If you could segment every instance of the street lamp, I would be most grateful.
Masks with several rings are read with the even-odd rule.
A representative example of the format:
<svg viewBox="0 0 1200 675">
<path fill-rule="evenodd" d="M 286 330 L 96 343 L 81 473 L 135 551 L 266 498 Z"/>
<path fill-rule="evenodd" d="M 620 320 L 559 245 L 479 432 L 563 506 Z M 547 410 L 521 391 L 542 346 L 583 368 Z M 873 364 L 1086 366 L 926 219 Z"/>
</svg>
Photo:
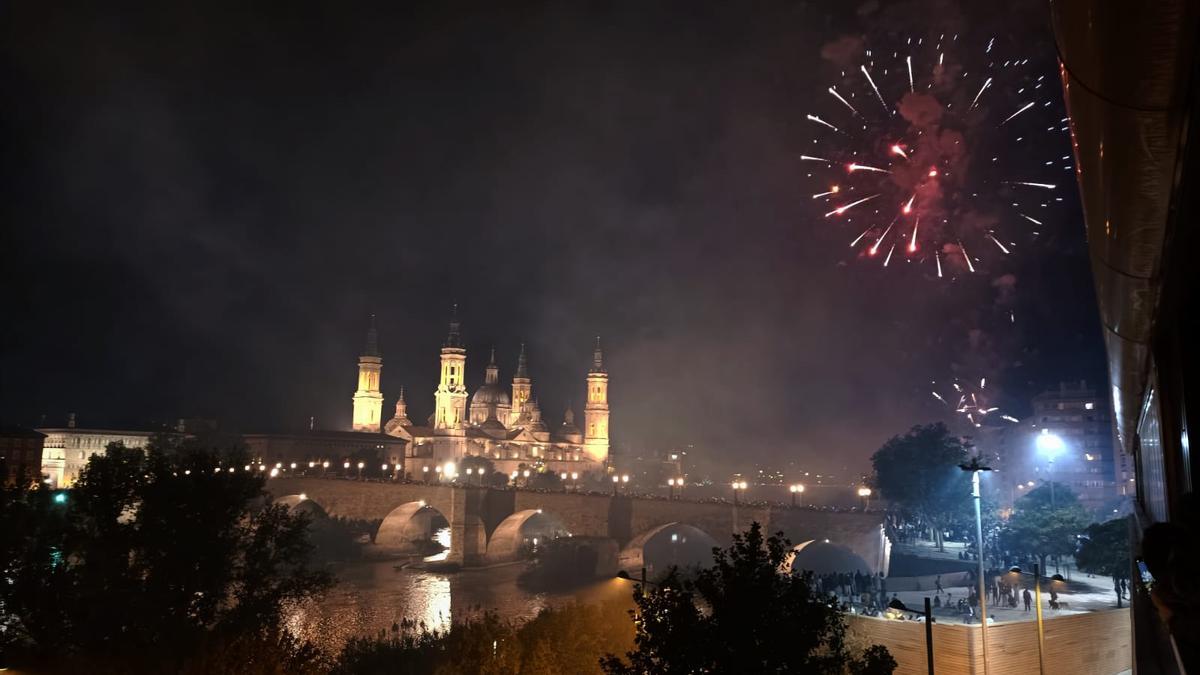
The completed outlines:
<svg viewBox="0 0 1200 675">
<path fill-rule="evenodd" d="M 618 488 L 620 479 L 618 475 L 612 475 L 613 489 L 613 496 L 616 496 L 618 493 Z"/>
<path fill-rule="evenodd" d="M 863 486 L 858 489 L 857 493 L 859 497 L 863 499 L 863 508 L 865 512 L 868 508 L 869 502 L 869 498 L 872 492 L 869 487 Z"/>
<path fill-rule="evenodd" d="M 361 480 L 362 478 L 362 474 L 365 464 L 362 460 L 357 463 L 358 475 L 358 479 Z"/>
<path fill-rule="evenodd" d="M 669 493 L 671 498 L 678 498 L 676 495 L 681 496 L 683 485 L 684 487 L 684 478 L 680 477 L 668 479 Z"/>
<path fill-rule="evenodd" d="M 1047 473 L 1051 488 L 1052 508 L 1055 508 L 1055 489 L 1052 477 L 1053 465 L 1055 458 L 1065 450 L 1065 444 L 1061 438 L 1055 434 L 1050 433 L 1049 429 L 1043 428 L 1036 440 L 1037 450 L 1046 458 L 1048 465 L 1048 469 Z"/>
<path fill-rule="evenodd" d="M 982 647 L 985 675 L 989 674 L 988 657 L 986 596 L 985 591 L 983 538 L 982 533 L 981 506 L 980 474 L 984 471 L 991 471 L 991 468 L 980 464 L 978 455 L 968 463 L 961 464 L 959 468 L 972 474 L 972 494 L 974 501 L 979 564 L 978 569 L 978 591 L 980 610 Z"/>
<path fill-rule="evenodd" d="M 789 488 L 791 495 L 791 506 L 796 508 L 798 495 L 802 495 L 805 489 L 804 484 L 792 484 Z"/>
<path fill-rule="evenodd" d="M 745 480 L 735 480 L 730 484 L 733 490 L 734 502 L 735 506 L 739 504 L 739 491 L 747 490 L 748 484 Z"/>
<path fill-rule="evenodd" d="M 428 483 L 428 477 L 429 467 L 430 466 L 426 465 L 422 467 L 422 474 L 424 482 Z"/>
</svg>

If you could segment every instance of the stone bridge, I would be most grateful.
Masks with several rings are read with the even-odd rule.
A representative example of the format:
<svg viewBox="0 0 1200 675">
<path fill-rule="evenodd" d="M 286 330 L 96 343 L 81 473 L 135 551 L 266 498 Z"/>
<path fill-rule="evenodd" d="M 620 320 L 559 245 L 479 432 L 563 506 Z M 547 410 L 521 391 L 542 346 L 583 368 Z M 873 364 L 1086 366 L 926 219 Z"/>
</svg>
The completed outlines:
<svg viewBox="0 0 1200 675">
<path fill-rule="evenodd" d="M 613 540 L 619 551 L 619 564 L 624 569 L 651 568 L 711 560 L 711 546 L 728 546 L 733 532 L 745 531 L 756 520 L 769 533 L 781 532 L 799 548 L 811 542 L 827 543 L 861 559 L 864 571 L 887 573 L 890 547 L 883 532 L 883 513 L 844 512 L 643 498 L 580 493 L 557 493 L 424 484 L 285 477 L 269 480 L 267 489 L 277 501 L 312 514 L 380 523 L 373 542 L 379 554 L 410 552 L 413 540 L 428 533 L 429 520 L 440 515 L 450 525 L 451 541 L 447 560 L 471 567 L 515 560 L 533 536 L 554 537 L 566 532 L 576 537 Z"/>
</svg>

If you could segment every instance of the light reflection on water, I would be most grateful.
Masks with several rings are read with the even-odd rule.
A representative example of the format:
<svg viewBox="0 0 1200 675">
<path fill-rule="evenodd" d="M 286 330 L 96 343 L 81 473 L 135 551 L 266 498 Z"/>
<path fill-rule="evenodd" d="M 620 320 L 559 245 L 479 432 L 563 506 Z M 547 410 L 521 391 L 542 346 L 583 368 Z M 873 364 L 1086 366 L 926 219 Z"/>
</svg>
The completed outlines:
<svg viewBox="0 0 1200 675">
<path fill-rule="evenodd" d="M 292 610 L 286 624 L 297 635 L 331 651 L 336 651 L 351 637 L 377 635 L 405 618 L 425 624 L 430 629 L 444 629 L 451 620 L 462 620 L 490 609 L 504 619 L 521 622 L 533 618 L 543 607 L 563 605 L 574 599 L 586 602 L 595 602 L 615 594 L 630 595 L 632 588 L 626 581 L 598 581 L 568 593 L 536 593 L 518 586 L 517 579 L 525 566 L 518 564 L 482 569 L 469 569 L 450 574 L 435 573 L 412 569 L 396 570 L 394 561 L 372 561 L 337 565 L 333 569 L 339 581 L 319 602 L 310 602 Z"/>
<path fill-rule="evenodd" d="M 443 561 L 447 559 L 450 551 L 451 543 L 451 529 L 448 527 L 443 527 L 434 532 L 432 540 L 444 547 L 443 551 L 437 554 L 423 558 L 426 562 Z"/>
</svg>

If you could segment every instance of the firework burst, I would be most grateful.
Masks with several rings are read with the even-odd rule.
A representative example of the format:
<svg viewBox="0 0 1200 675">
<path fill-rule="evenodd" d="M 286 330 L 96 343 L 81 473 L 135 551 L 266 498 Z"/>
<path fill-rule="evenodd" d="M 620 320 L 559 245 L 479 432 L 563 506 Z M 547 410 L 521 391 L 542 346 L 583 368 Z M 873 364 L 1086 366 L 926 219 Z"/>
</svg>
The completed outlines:
<svg viewBox="0 0 1200 675">
<path fill-rule="evenodd" d="M 1072 171 L 1060 98 L 1053 80 L 1030 69 L 1028 59 L 1003 59 L 993 39 L 974 48 L 954 34 L 906 40 L 900 49 L 862 49 L 859 67 L 847 67 L 818 100 L 819 108 L 806 115 L 813 132 L 811 155 L 800 156 L 815 187 L 809 194 L 821 205 L 824 218 L 849 225 L 847 238 L 858 257 L 893 266 L 900 262 L 928 265 L 929 277 L 941 278 L 976 272 L 985 256 L 1011 256 L 1039 235 L 1047 210 L 1063 200 L 1059 193 L 1069 181 L 1062 171 Z"/>
<path fill-rule="evenodd" d="M 977 380 L 955 379 L 946 384 L 940 384 L 936 381 L 931 382 L 931 393 L 932 397 L 959 415 L 972 427 L 980 428 L 988 417 L 1000 419 L 1010 423 L 1018 423 L 1017 419 L 1001 411 L 999 407 L 993 404 L 993 392 L 988 389 L 986 377 Z"/>
</svg>

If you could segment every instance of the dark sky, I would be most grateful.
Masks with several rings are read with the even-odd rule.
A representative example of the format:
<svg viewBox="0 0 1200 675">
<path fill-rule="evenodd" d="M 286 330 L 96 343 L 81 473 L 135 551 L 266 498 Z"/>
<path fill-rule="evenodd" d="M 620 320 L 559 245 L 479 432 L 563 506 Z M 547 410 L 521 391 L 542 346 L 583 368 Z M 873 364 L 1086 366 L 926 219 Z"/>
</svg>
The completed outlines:
<svg viewBox="0 0 1200 675">
<path fill-rule="evenodd" d="M 968 35 L 1007 35 L 1054 77 L 1053 49 L 1039 4 L 990 16 L 970 16 L 941 1 L 888 6 L 782 2 L 562 3 L 499 9 L 492 3 L 179 3 L 116 10 L 102 3 L 8 3 L 4 9 L 2 240 L 0 362 L 0 422 L 56 424 L 76 410 L 83 425 L 139 424 L 182 416 L 206 416 L 243 430 L 348 424 L 357 357 L 369 313 L 379 315 L 387 415 L 402 384 L 415 417 L 429 414 L 450 304 L 459 303 L 472 388 L 480 381 L 487 348 L 496 345 L 506 383 L 521 341 L 528 343 L 534 390 L 555 425 L 570 398 L 579 412 L 593 335 L 603 335 L 611 378 L 614 441 L 635 450 L 689 442 L 736 468 L 758 458 L 828 469 L 859 464 L 888 436 L 943 414 L 928 394 L 928 380 L 986 375 L 1014 412 L 1037 390 L 1061 379 L 1103 378 L 1102 346 L 1074 186 L 1064 173 L 1067 200 L 1036 245 L 952 279 L 858 264 L 812 203 L 798 155 L 806 150 L 808 106 L 827 86 L 821 45 L 888 25 L 936 32 L 943 23 Z"/>
</svg>

